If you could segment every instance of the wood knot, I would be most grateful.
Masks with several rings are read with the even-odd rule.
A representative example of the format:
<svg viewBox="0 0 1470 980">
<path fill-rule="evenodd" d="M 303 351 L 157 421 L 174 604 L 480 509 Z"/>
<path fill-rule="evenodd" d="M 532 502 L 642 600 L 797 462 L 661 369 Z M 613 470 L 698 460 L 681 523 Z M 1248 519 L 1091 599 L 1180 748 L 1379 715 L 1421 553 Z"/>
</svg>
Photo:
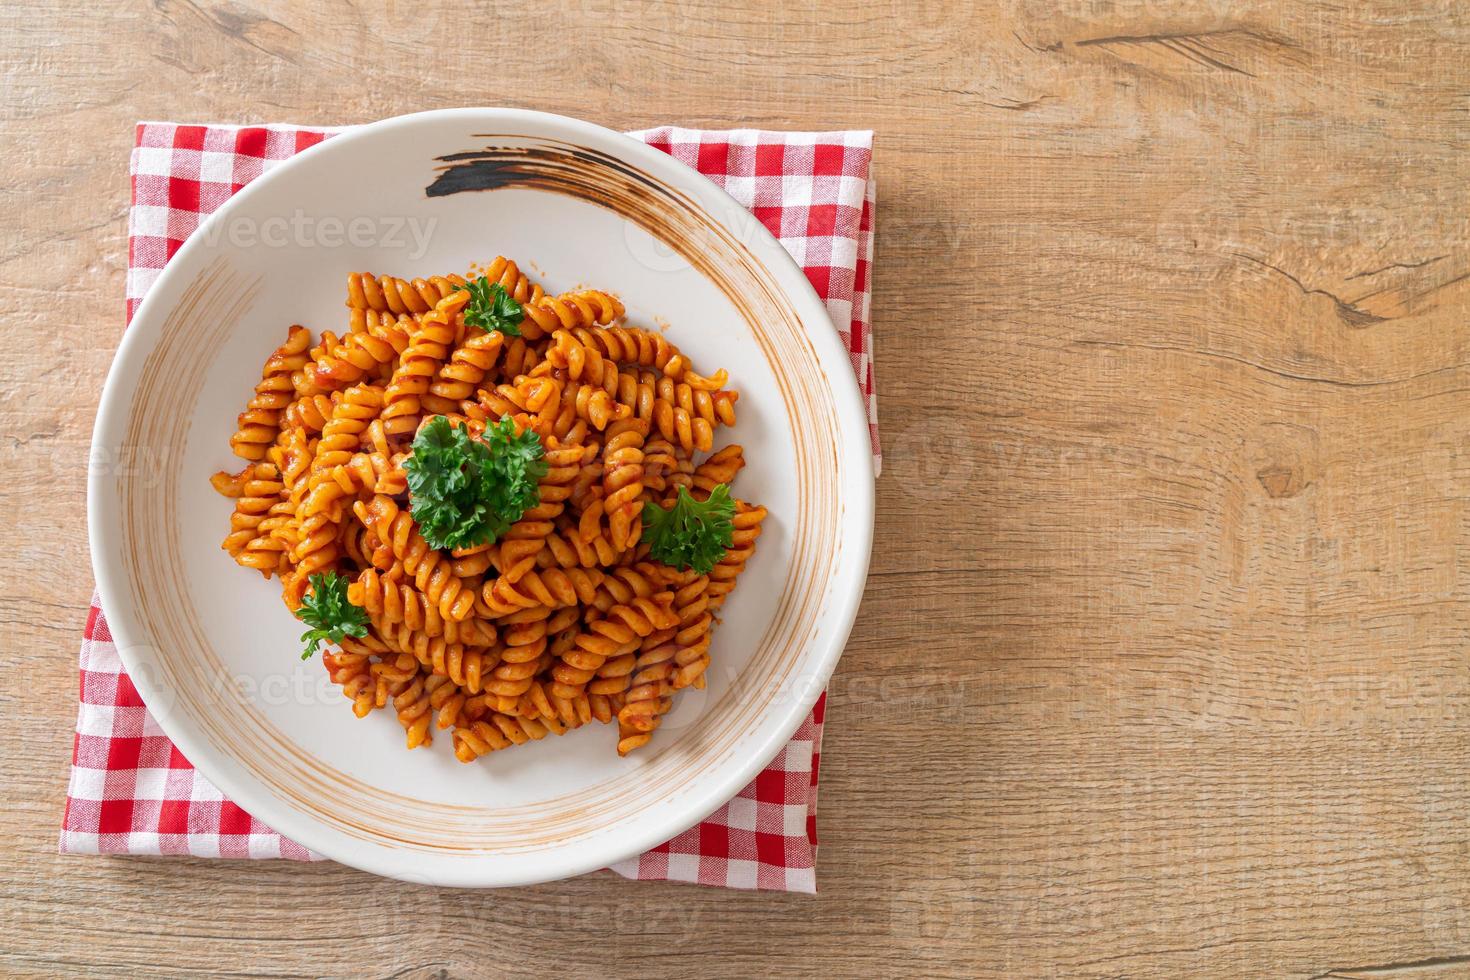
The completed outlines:
<svg viewBox="0 0 1470 980">
<path fill-rule="evenodd" d="M 1319 474 L 1319 454 L 1317 433 L 1309 427 L 1288 423 L 1273 422 L 1262 425 L 1247 442 L 1246 464 L 1270 499 L 1283 500 L 1297 497 L 1310 486 Z"/>
<path fill-rule="evenodd" d="M 1281 499 L 1294 497 L 1309 485 L 1300 471 L 1290 466 L 1280 465 L 1269 465 L 1257 471 L 1256 477 L 1270 498 Z"/>
</svg>

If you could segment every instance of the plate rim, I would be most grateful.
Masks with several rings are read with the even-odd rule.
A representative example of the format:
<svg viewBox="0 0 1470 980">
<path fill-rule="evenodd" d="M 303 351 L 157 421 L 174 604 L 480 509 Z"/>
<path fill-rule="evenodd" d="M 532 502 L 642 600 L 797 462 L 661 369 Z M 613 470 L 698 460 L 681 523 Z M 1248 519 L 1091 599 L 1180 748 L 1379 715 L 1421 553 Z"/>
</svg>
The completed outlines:
<svg viewBox="0 0 1470 980">
<path fill-rule="evenodd" d="M 861 519 L 840 521 L 839 532 L 845 535 L 844 550 L 852 548 L 851 588 L 833 590 L 827 612 L 833 624 L 810 674 L 813 681 L 775 712 L 780 721 L 744 760 L 710 779 L 703 793 L 659 819 L 639 820 L 616 838 L 620 846 L 583 848 L 594 853 L 578 857 L 578 847 L 555 847 L 539 852 L 539 870 L 518 874 L 496 873 L 493 854 L 454 858 L 457 873 L 435 868 L 432 884 L 459 887 L 505 887 L 563 879 L 603 868 L 641 853 L 700 823 L 754 779 L 792 738 L 823 691 L 849 639 L 865 589 L 874 528 L 874 482 L 865 403 L 847 351 L 835 329 L 811 329 L 813 322 L 832 328 L 829 312 L 796 260 L 761 222 L 741 226 L 746 246 L 773 275 L 782 294 L 790 300 L 821 365 L 837 359 L 845 369 L 829 371 L 822 389 L 832 394 L 844 446 L 854 435 L 846 431 L 857 424 L 861 437 L 852 479 L 841 486 L 845 510 Z M 177 288 L 193 255 L 207 246 L 206 225 L 248 205 L 253 196 L 303 165 L 322 147 L 373 138 L 397 128 L 441 120 L 536 126 L 615 145 L 615 153 L 687 192 L 698 189 L 697 207 L 710 221 L 729 230 L 731 218 L 750 213 L 717 184 L 679 160 L 621 132 L 575 118 L 542 111 L 504 107 L 465 107 L 404 114 L 341 130 L 335 136 L 282 161 L 236 193 L 205 218 L 164 267 L 143 298 L 124 332 L 102 388 L 89 456 L 87 510 L 90 551 L 96 585 L 119 656 L 145 703 L 161 694 L 128 634 L 137 630 L 129 608 L 108 599 L 126 594 L 127 573 L 120 568 L 117 522 L 106 519 L 117 506 L 104 484 L 110 475 L 96 457 L 117 445 L 130 414 L 142 361 L 153 349 L 138 326 L 168 314 L 166 295 Z M 235 773 L 228 755 L 180 721 L 154 715 L 155 721 L 193 766 L 228 798 L 280 834 L 331 860 L 377 875 L 422 883 L 431 878 L 380 860 L 379 844 L 338 842 L 330 830 L 285 802 L 248 772 Z M 708 195 L 732 211 L 717 214 Z M 425 863 L 444 858 L 420 854 Z"/>
</svg>

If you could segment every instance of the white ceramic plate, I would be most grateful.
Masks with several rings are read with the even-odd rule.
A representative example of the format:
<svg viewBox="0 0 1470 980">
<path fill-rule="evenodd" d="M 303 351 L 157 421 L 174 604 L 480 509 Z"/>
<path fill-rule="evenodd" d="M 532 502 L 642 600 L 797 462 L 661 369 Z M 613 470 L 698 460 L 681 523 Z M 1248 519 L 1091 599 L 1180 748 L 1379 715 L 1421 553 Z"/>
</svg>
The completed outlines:
<svg viewBox="0 0 1470 980">
<path fill-rule="evenodd" d="M 666 155 L 620 134 L 571 119 L 524 110 L 466 109 L 408 115 L 353 130 L 285 162 L 234 196 L 179 250 L 139 308 L 109 375 L 97 421 L 89 493 L 90 534 L 99 588 L 123 661 L 159 723 L 192 763 L 234 801 L 277 830 L 325 856 L 379 874 L 449 885 L 512 885 L 576 875 L 631 856 L 686 830 L 732 796 L 771 760 L 808 712 L 841 654 L 865 583 L 873 514 L 871 461 L 862 402 L 849 361 L 823 306 L 796 264 L 759 223 L 704 178 Z M 298 661 L 300 625 L 279 602 L 279 583 L 236 566 L 220 548 L 231 507 L 207 483 L 211 472 L 238 466 L 226 443 L 265 358 L 293 323 L 342 331 L 346 273 L 359 270 L 407 277 L 465 271 L 499 254 L 511 256 L 551 293 L 586 284 L 618 293 L 635 324 L 667 324 L 669 336 L 706 372 L 725 366 L 740 393 L 738 426 L 716 439 L 743 443 L 748 461 L 735 492 L 770 508 L 764 533 L 714 636 L 708 690 L 685 690 L 651 743 L 623 760 L 614 754 L 615 731 L 598 724 L 461 766 L 445 733 L 428 749 L 405 751 L 401 728 L 387 711 L 358 720 L 316 660 Z"/>
</svg>

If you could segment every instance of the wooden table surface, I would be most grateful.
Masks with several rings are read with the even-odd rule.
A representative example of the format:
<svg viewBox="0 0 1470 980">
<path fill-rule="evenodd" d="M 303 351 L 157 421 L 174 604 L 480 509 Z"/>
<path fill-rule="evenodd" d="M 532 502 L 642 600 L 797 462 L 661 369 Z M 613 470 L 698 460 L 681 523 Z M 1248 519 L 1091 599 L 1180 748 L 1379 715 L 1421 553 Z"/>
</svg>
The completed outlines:
<svg viewBox="0 0 1470 980">
<path fill-rule="evenodd" d="M 518 975 L 1370 976 L 1452 972 L 1470 963 L 1470 575 L 1457 563 L 1470 539 L 1470 166 L 1470 13 L 1456 0 L 1363 3 L 1008 1 L 974 11 L 939 0 L 774 5 L 604 0 L 470 12 L 439 3 L 160 1 L 85 7 L 43 0 L 0 8 L 5 183 L 0 186 L 0 307 L 12 346 L 0 365 L 0 515 L 8 552 L 0 601 L 0 973 Z M 874 320 L 885 460 L 867 597 L 831 690 L 821 792 L 820 894 L 816 898 L 625 882 L 607 875 L 493 894 L 408 887 L 333 865 L 56 856 L 75 708 L 76 646 L 91 588 L 84 519 L 85 461 L 98 392 L 122 329 L 128 156 L 135 119 L 357 123 L 412 110 L 476 104 L 540 107 L 613 126 L 875 128 L 879 199 Z"/>
</svg>

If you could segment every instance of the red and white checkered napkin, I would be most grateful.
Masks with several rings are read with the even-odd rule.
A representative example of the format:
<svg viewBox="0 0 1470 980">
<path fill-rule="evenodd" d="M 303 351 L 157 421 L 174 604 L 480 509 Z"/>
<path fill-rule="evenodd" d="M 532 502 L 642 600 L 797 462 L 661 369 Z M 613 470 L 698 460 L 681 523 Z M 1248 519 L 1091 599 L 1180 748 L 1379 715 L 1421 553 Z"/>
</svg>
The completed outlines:
<svg viewBox="0 0 1470 980">
<path fill-rule="evenodd" d="M 123 668 L 95 595 L 81 645 L 80 711 L 60 848 L 65 853 L 182 854 L 205 857 L 278 857 L 310 861 L 318 856 L 273 831 L 229 801 L 187 762 L 154 721 Z M 703 131 L 666 127 L 630 134 L 682 161 L 721 185 L 764 224 L 796 258 L 823 299 L 848 349 L 865 397 L 876 465 L 879 461 L 869 319 L 874 197 L 870 132 L 788 133 L 753 131 Z M 755 781 L 701 824 L 612 870 L 628 878 L 684 881 L 729 887 L 815 892 L 815 809 L 825 693 L 792 739 Z M 166 263 L 205 217 L 263 171 L 341 130 L 140 123 L 131 165 L 133 200 L 129 221 L 128 319 Z"/>
</svg>

